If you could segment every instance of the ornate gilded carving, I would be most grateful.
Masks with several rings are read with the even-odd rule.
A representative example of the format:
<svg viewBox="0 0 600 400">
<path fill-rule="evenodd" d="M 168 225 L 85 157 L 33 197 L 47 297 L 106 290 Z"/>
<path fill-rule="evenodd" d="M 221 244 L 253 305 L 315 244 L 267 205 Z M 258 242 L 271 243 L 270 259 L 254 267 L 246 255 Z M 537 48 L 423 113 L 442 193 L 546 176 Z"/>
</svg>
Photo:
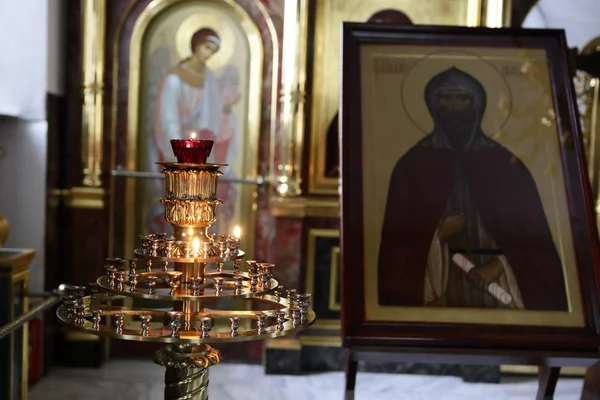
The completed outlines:
<svg viewBox="0 0 600 400">
<path fill-rule="evenodd" d="M 160 200 L 165 204 L 165 218 L 170 224 L 188 226 L 208 226 L 212 224 L 216 221 L 216 209 L 219 204 L 223 204 L 221 200 L 177 200 L 164 198 Z"/>
<path fill-rule="evenodd" d="M 223 174 L 219 171 L 211 171 L 190 169 L 186 170 L 167 169 L 163 172 L 166 178 L 167 199 L 194 200 L 215 200 L 217 191 L 217 178 Z"/>
<path fill-rule="evenodd" d="M 598 124 L 598 118 L 600 114 L 600 80 L 583 71 L 577 71 L 574 82 L 580 116 L 584 146 L 588 162 L 588 173 L 592 190 L 592 194 L 595 200 L 595 208 L 597 216 L 597 223 L 600 227 L 600 124 Z M 581 53 L 588 54 L 600 50 L 600 36 L 589 42 L 583 49 Z"/>
<path fill-rule="evenodd" d="M 592 116 L 594 113 L 594 99 L 595 89 L 597 85 L 597 80 L 587 73 L 582 71 L 577 71 L 574 81 L 575 90 L 577 97 L 577 101 L 580 114 L 584 145 L 588 156 L 592 139 Z"/>
<path fill-rule="evenodd" d="M 9 227 L 8 222 L 4 216 L 0 213 L 0 248 L 8 238 L 9 231 Z"/>
<path fill-rule="evenodd" d="M 68 189 L 53 189 L 48 192 L 48 203 L 53 207 L 60 205 L 70 208 L 89 209 L 103 209 L 105 206 L 105 202 L 106 194 L 104 188 L 94 187 L 75 187 Z"/>
<path fill-rule="evenodd" d="M 82 147 L 83 187 L 98 187 L 102 185 L 101 179 L 103 154 L 103 127 L 104 63 L 106 2 L 102 0 L 84 0 L 82 4 L 83 16 L 83 49 L 82 62 L 83 70 L 82 93 Z"/>
<path fill-rule="evenodd" d="M 223 34 L 229 37 L 234 30 L 245 37 L 244 46 L 248 45 L 247 64 L 242 75 L 247 76 L 236 83 L 244 87 L 238 106 L 245 110 L 237 115 L 236 127 L 243 123 L 245 127 L 239 131 L 240 153 L 235 161 L 222 157 L 219 161 L 231 164 L 224 172 L 239 180 L 253 179 L 259 174 L 265 174 L 264 165 L 259 162 L 259 143 L 263 128 L 269 127 L 271 138 L 275 138 L 278 111 L 277 102 L 279 67 L 279 51 L 278 34 L 270 14 L 270 6 L 259 2 L 237 2 L 233 0 L 198 2 L 183 0 L 154 0 L 146 2 L 144 8 L 135 0 L 126 7 L 114 37 L 112 79 L 113 108 L 111 119 L 111 135 L 113 143 L 119 143 L 118 137 L 123 133 L 117 127 L 117 115 L 125 111 L 127 123 L 126 133 L 127 141 L 124 168 L 128 171 L 137 171 L 148 168 L 141 164 L 141 156 L 147 149 L 149 102 L 154 97 L 149 94 L 148 79 L 152 80 L 148 66 L 151 58 L 151 40 L 159 30 L 173 28 L 172 33 L 164 33 L 170 44 L 176 37 L 179 27 L 170 16 L 179 12 L 196 21 L 199 10 L 204 10 L 215 16 L 223 15 L 214 20 L 229 26 Z M 236 182 L 226 182 L 222 185 L 230 189 L 232 197 L 236 191 L 238 199 L 228 207 L 227 215 L 240 215 L 235 221 L 228 216 L 217 221 L 220 231 L 229 231 L 238 224 L 244 232 L 254 232 L 257 206 L 256 185 L 240 185 Z M 150 204 L 155 202 L 159 196 L 144 196 L 143 181 L 127 178 L 125 187 L 124 212 L 126 217 L 124 234 L 126 251 L 133 251 L 136 232 L 145 228 L 144 213 L 136 213 L 140 202 Z M 116 107 L 122 97 L 127 99 L 127 110 Z M 169 45 L 173 56 L 179 53 L 181 45 Z M 113 154 L 112 168 L 118 167 Z M 253 242 L 247 242 L 248 248 L 255 248 Z M 220 49 L 228 52 L 229 44 Z M 122 91 L 124 82 L 128 83 L 125 88 L 126 94 Z M 254 241 L 253 235 L 247 241 Z M 128 66 L 123 69 L 124 62 Z M 240 58 L 234 54 L 233 58 Z"/>
<path fill-rule="evenodd" d="M 290 0 L 285 2 L 282 65 L 282 85 L 280 100 L 281 104 L 280 119 L 281 123 L 280 160 L 277 170 L 277 193 L 282 196 L 297 196 L 301 194 L 300 184 L 301 180 L 302 150 L 303 146 L 305 87 L 306 42 L 308 30 L 307 18 L 308 14 L 307 0 Z"/>
<path fill-rule="evenodd" d="M 175 226 L 202 227 L 208 227 L 216 221 L 216 207 L 224 202 L 217 199 L 217 179 L 222 174 L 217 168 L 211 169 L 205 168 L 201 169 L 193 168 L 186 169 L 176 168 L 169 168 L 169 162 L 162 171 L 166 179 L 166 196 L 160 200 L 165 206 L 165 217 L 168 222 Z"/>
<path fill-rule="evenodd" d="M 156 364 L 169 368 L 179 368 L 183 369 L 192 368 L 207 368 L 218 364 L 221 360 L 221 355 L 219 351 L 207 345 L 196 346 L 184 345 L 169 345 L 155 352 L 153 360 Z"/>
</svg>

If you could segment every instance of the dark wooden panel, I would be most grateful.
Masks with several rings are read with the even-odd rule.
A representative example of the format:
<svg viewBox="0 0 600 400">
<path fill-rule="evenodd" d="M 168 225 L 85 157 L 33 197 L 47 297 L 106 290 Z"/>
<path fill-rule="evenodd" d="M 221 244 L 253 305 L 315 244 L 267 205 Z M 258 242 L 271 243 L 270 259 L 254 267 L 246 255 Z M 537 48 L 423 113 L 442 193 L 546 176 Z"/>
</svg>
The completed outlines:
<svg viewBox="0 0 600 400">
<path fill-rule="evenodd" d="M 306 258 L 306 291 L 312 294 L 312 303 L 315 313 L 319 316 L 319 320 L 339 320 L 340 316 L 339 305 L 340 298 L 339 285 L 339 230 L 308 229 L 308 234 L 306 238 L 309 251 L 305 252 Z"/>
<path fill-rule="evenodd" d="M 63 147 L 62 158 L 60 164 L 61 172 L 64 176 L 63 188 L 68 188 L 81 185 L 82 177 L 81 133 L 82 129 L 82 46 L 82 12 L 80 0 L 68 0 L 67 11 L 67 35 L 68 40 L 66 48 L 66 112 L 67 124 L 62 135 L 63 139 L 61 142 Z"/>
<path fill-rule="evenodd" d="M 44 286 L 45 290 L 50 291 L 54 289 L 66 278 L 60 268 L 61 264 L 60 242 L 63 238 L 62 234 L 64 225 L 63 210 L 59 205 L 57 198 L 51 195 L 55 190 L 63 188 L 65 177 L 62 161 L 64 157 L 64 134 L 66 130 L 66 97 L 52 94 L 47 94 L 47 122 L 48 126 L 47 145 L 47 177 L 46 181 L 48 194 L 46 206 L 46 222 L 44 275 L 45 279 Z M 53 363 L 55 334 L 58 328 L 58 323 L 55 317 L 55 309 L 50 309 L 44 315 L 43 371 L 47 372 Z"/>
</svg>

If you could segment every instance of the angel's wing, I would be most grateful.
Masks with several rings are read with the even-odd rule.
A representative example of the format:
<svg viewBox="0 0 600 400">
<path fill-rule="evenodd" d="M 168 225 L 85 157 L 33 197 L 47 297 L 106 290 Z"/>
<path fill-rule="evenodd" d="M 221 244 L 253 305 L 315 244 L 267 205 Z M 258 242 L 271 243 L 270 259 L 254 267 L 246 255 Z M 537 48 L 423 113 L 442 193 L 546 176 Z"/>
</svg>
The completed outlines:
<svg viewBox="0 0 600 400">
<path fill-rule="evenodd" d="M 148 60 L 147 71 L 145 82 L 147 100 L 145 112 L 145 148 L 139 150 L 144 152 L 139 168 L 145 171 L 159 172 L 156 163 L 158 160 L 158 153 L 154 138 L 154 129 L 155 121 L 157 96 L 159 95 L 162 83 L 172 65 L 171 50 L 168 45 L 162 45 L 155 50 L 150 56 Z M 164 182 L 159 179 L 147 179 L 140 182 L 140 188 L 144 194 L 139 200 L 143 203 L 143 208 L 146 212 L 143 224 L 143 231 L 160 232 L 166 231 L 162 205 L 159 200 L 164 190 Z"/>
<path fill-rule="evenodd" d="M 243 97 L 243 94 L 240 89 L 239 72 L 235 65 L 229 64 L 222 69 L 219 79 L 220 94 L 224 105 L 233 105 L 240 101 Z M 227 162 L 230 163 L 234 162 L 240 151 L 242 138 L 241 137 L 238 122 L 238 117 L 240 116 L 235 115 L 235 111 L 231 110 L 228 116 L 227 115 L 228 120 L 226 124 L 227 128 L 231 130 L 231 139 L 227 153 Z"/>
<path fill-rule="evenodd" d="M 146 116 L 146 155 L 145 159 L 146 161 L 142 167 L 147 171 L 151 171 L 156 169 L 155 161 L 158 161 L 158 153 L 153 139 L 154 135 L 155 113 L 156 101 L 163 81 L 169 70 L 172 66 L 172 60 L 171 56 L 172 52 L 168 45 L 162 45 L 155 50 L 150 56 L 148 62 L 146 79 L 147 107 L 145 114 Z"/>
</svg>

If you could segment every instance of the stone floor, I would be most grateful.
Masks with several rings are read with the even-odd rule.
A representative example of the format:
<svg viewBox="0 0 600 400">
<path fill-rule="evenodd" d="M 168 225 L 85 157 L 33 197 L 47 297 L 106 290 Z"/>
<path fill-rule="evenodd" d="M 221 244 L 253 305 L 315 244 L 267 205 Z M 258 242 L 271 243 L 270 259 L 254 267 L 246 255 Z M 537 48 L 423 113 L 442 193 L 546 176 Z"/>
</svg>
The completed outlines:
<svg viewBox="0 0 600 400">
<path fill-rule="evenodd" d="M 164 369 L 147 361 L 115 360 L 98 369 L 70 369 L 56 368 L 44 379 L 30 389 L 29 400 L 163 400 L 163 379 Z M 359 373 L 357 379 L 356 400 L 472 400 L 530 400 L 535 398 L 537 386 L 535 378 L 505 378 L 501 384 L 464 384 L 460 378 L 376 373 Z M 303 376 L 265 376 L 262 367 L 238 364 L 223 364 L 210 368 L 210 400 L 343 400 L 344 375 L 340 372 L 314 374 Z M 583 384 L 581 379 L 560 378 L 554 400 L 578 400 Z"/>
</svg>

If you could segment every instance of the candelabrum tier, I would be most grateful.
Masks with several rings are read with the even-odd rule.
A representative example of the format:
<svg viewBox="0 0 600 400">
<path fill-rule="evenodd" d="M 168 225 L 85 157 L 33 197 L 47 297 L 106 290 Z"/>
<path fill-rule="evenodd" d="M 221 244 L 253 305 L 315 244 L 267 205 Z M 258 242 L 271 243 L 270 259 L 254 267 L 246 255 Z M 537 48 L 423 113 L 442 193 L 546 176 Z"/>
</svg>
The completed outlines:
<svg viewBox="0 0 600 400">
<path fill-rule="evenodd" d="M 217 262 L 234 261 L 240 259 L 244 256 L 244 252 L 239 250 L 240 244 L 240 238 L 223 234 L 219 235 L 213 234 L 207 234 L 201 238 L 193 235 L 198 232 L 191 228 L 185 229 L 186 238 L 183 240 L 178 239 L 177 236 L 164 233 L 141 235 L 140 238 L 142 246 L 134 251 L 135 255 L 142 258 L 174 262 Z"/>
<path fill-rule="evenodd" d="M 250 306 L 248 310 L 220 310 L 205 308 L 198 312 L 185 313 L 178 311 L 138 310 L 119 305 L 112 305 L 116 302 L 123 303 L 123 297 L 102 293 L 80 298 L 72 305 L 68 303 L 58 307 L 57 316 L 61 322 L 78 331 L 118 339 L 151 342 L 196 344 L 261 340 L 289 335 L 291 333 L 305 329 L 314 323 L 316 314 L 310 309 L 297 307 L 297 301 L 275 295 L 263 295 L 248 299 Z"/>
<path fill-rule="evenodd" d="M 129 297 L 159 300 L 196 300 L 200 298 L 211 298 L 216 297 L 221 298 L 236 297 L 243 298 L 264 295 L 278 288 L 278 283 L 275 279 L 269 278 L 265 281 L 256 276 L 243 272 L 238 273 L 210 271 L 204 273 L 204 279 L 193 278 L 191 282 L 181 282 L 181 272 L 175 271 L 157 271 L 155 272 L 145 272 L 127 276 L 127 280 L 120 282 L 107 276 L 100 277 L 96 283 L 101 289 L 114 294 Z"/>
<path fill-rule="evenodd" d="M 73 329 L 87 333 L 117 339 L 168 343 L 169 345 L 155 354 L 154 361 L 166 367 L 165 382 L 165 399 L 178 399 L 203 400 L 207 398 L 207 368 L 218 363 L 221 357 L 208 343 L 250 341 L 284 336 L 306 328 L 314 323 L 316 316 L 310 308 L 310 294 L 297 294 L 295 289 L 284 290 L 273 277 L 274 264 L 249 260 L 242 264 L 245 254 L 240 248 L 240 235 L 212 234 L 207 231 L 217 218 L 217 206 L 222 203 L 216 196 L 220 164 L 161 163 L 166 180 L 166 196 L 160 200 L 165 204 L 165 218 L 173 227 L 174 233 L 153 233 L 140 236 L 141 245 L 130 259 L 110 258 L 106 259 L 105 274 L 87 287 L 67 286 L 64 292 L 64 303 L 56 310 L 59 320 Z M 236 298 L 244 303 L 236 310 L 222 309 L 220 299 Z M 160 308 L 137 308 L 135 299 L 161 300 Z M 172 302 L 171 307 L 165 306 L 164 301 Z"/>
<path fill-rule="evenodd" d="M 148 260 L 155 262 L 162 262 L 185 263 L 222 263 L 226 262 L 231 261 L 235 262 L 241 260 L 245 256 L 245 252 L 239 251 L 236 253 L 228 253 L 222 257 L 212 256 L 207 257 L 199 256 L 195 257 L 191 255 L 188 257 L 177 257 L 155 256 L 144 255 L 141 249 L 137 249 L 133 252 L 139 259 Z"/>
</svg>

